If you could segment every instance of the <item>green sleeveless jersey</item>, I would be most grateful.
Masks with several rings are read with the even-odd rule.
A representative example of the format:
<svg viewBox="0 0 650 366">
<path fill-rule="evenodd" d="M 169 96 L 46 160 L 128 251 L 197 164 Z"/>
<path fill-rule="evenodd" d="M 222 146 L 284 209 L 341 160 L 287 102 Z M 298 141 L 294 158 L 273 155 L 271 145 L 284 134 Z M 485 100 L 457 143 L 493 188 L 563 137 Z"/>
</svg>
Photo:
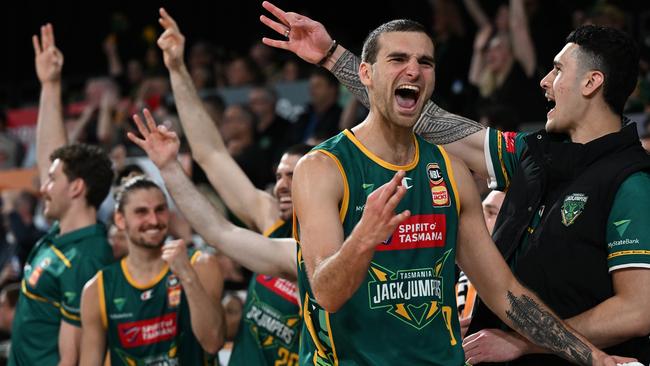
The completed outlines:
<svg viewBox="0 0 650 366">
<path fill-rule="evenodd" d="M 407 166 L 398 166 L 385 162 L 364 147 L 350 131 L 346 130 L 316 147 L 312 153 L 324 153 L 335 161 L 338 166 L 344 182 L 344 196 L 340 205 L 340 216 L 346 238 L 361 219 L 368 194 L 391 179 L 398 169 L 407 172 L 401 183 L 408 190 L 395 211 L 411 210 L 411 216 L 398 225 L 395 231 L 383 243 L 378 243 L 365 280 L 351 298 L 335 313 L 327 313 L 316 301 L 311 290 L 300 248 L 298 250 L 298 274 L 301 299 L 303 305 L 304 335 L 301 340 L 300 365 L 433 365 L 456 366 L 464 364 L 454 289 L 455 277 L 455 248 L 457 235 L 459 203 L 449 159 L 442 148 L 431 144 L 414 135 L 416 147 L 415 159 Z"/>
<path fill-rule="evenodd" d="M 229 365 L 238 366 L 268 365 L 275 366 L 298 366 L 299 337 L 301 325 L 296 285 L 292 282 L 284 279 L 258 274 L 253 274 L 249 287 L 238 332 L 230 359 Z M 288 238 L 292 236 L 292 224 L 281 220 L 266 232 L 264 236 L 279 238 Z"/>
<path fill-rule="evenodd" d="M 204 351 L 192 332 L 189 306 L 178 278 L 166 266 L 151 283 L 143 286 L 136 285 L 128 272 L 125 259 L 105 268 L 98 273 L 99 299 L 102 321 L 107 333 L 107 346 L 110 353 L 111 366 L 134 366 L 219 365 L 217 356 L 209 355 Z M 194 263 L 200 252 L 194 252 L 191 262 Z"/>
<path fill-rule="evenodd" d="M 92 225 L 61 235 L 58 221 L 51 228 L 47 234 L 37 242 L 26 261 L 19 299 L 15 311 L 9 365 L 57 365 L 60 360 L 58 343 L 61 321 L 80 327 L 80 301 L 83 288 L 86 282 L 94 276 L 98 270 L 114 262 L 112 250 L 107 240 L 105 227 L 101 224 Z"/>
</svg>

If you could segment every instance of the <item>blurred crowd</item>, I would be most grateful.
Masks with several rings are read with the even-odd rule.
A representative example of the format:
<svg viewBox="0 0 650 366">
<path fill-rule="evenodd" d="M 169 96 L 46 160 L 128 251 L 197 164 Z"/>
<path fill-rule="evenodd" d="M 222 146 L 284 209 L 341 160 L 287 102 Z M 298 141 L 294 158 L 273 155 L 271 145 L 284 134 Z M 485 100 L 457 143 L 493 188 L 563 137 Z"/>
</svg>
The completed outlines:
<svg viewBox="0 0 650 366">
<path fill-rule="evenodd" d="M 283 152 L 296 143 L 316 144 L 362 121 L 367 112 L 326 69 L 314 67 L 258 42 L 252 43 L 247 54 L 233 54 L 207 42 L 188 39 L 187 67 L 206 108 L 219 129 L 229 152 L 257 188 L 270 190 L 275 180 L 275 169 Z M 540 127 L 546 118 L 546 101 L 538 82 L 552 65 L 547 64 L 569 30 L 551 26 L 549 11 L 540 0 L 514 0 L 503 2 L 497 9 L 482 9 L 479 0 L 430 0 L 434 26 L 431 31 L 436 41 L 436 66 L 439 70 L 433 99 L 446 110 L 480 120 L 486 125 L 509 131 Z M 108 34 L 103 45 L 107 69 L 103 76 L 88 78 L 82 90 L 63 90 L 68 102 L 64 111 L 69 141 L 99 145 L 110 153 L 116 175 L 115 186 L 132 173 L 152 169 L 142 150 L 126 139 L 126 133 L 135 130 L 130 117 L 147 107 L 157 119 L 181 136 L 181 151 L 185 154 L 184 166 L 195 184 L 214 198 L 214 203 L 221 207 L 218 196 L 211 189 L 204 172 L 190 158 L 187 143 L 183 140 L 168 78 L 159 49 L 153 42 L 140 59 L 122 51 L 119 34 Z M 38 101 L 26 100 L 23 107 L 8 109 L 0 113 L 0 173 L 5 181 L 14 174 L 27 177 L 23 184 L 1 184 L 0 240 L 0 338 L 7 340 L 11 332 L 11 320 L 19 290 L 17 284 L 29 251 L 51 224 L 41 214 L 37 174 L 28 175 L 35 165 L 34 125 L 16 121 Z M 589 23 L 605 25 L 625 30 L 636 36 L 643 48 L 637 89 L 628 101 L 625 112 L 637 124 L 645 149 L 650 151 L 650 48 L 641 37 L 650 37 L 650 30 L 643 29 L 643 14 L 630 14 L 603 0 L 573 10 L 571 27 Z M 221 261 L 228 291 L 224 299 L 229 321 L 237 321 L 241 313 L 242 300 L 236 291 L 246 288 L 250 273 L 223 255 Z M 124 234 L 111 223 L 114 202 L 111 194 L 98 213 L 109 228 L 109 239 L 117 259 L 126 253 Z M 174 215 L 171 234 L 200 245 L 201 241 L 180 215 Z M 306 103 L 291 101 L 290 85 L 298 86 Z M 0 344 L 0 355 L 7 348 Z"/>
</svg>

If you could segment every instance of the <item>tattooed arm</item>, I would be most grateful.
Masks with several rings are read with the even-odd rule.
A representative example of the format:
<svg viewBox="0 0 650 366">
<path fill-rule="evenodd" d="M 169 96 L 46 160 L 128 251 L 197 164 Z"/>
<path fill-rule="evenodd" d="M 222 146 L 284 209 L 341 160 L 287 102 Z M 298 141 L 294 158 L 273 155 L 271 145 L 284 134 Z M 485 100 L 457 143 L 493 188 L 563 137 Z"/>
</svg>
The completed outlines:
<svg viewBox="0 0 650 366">
<path fill-rule="evenodd" d="M 583 365 L 600 365 L 607 356 L 569 327 L 561 320 L 530 291 L 522 286 L 515 278 L 493 243 L 484 224 L 478 195 L 468 170 L 463 162 L 452 156 L 451 160 L 460 199 L 460 206 L 457 249 L 457 261 L 476 288 L 481 298 L 495 314 L 513 329 L 532 342 L 570 361 Z"/>
<path fill-rule="evenodd" d="M 366 89 L 360 81 L 358 75 L 360 60 L 357 56 L 340 45 L 336 46 L 333 53 L 329 57 L 325 58 L 333 42 L 331 37 L 322 24 L 307 17 L 293 12 L 286 12 L 270 3 L 265 1 L 262 6 L 276 17 L 276 21 L 262 15 L 260 21 L 283 36 L 288 31 L 288 37 L 282 40 L 263 38 L 263 42 L 270 46 L 287 50 L 292 52 L 306 61 L 314 64 L 319 63 L 334 74 L 343 85 L 350 90 L 365 107 L 369 109 L 369 99 Z M 483 150 L 486 128 L 480 124 L 467 118 L 449 113 L 431 101 L 427 101 L 420 117 L 414 127 L 414 131 L 430 142 L 443 145 L 452 153 L 459 157 L 475 172 L 485 177 L 488 176 Z"/>
</svg>

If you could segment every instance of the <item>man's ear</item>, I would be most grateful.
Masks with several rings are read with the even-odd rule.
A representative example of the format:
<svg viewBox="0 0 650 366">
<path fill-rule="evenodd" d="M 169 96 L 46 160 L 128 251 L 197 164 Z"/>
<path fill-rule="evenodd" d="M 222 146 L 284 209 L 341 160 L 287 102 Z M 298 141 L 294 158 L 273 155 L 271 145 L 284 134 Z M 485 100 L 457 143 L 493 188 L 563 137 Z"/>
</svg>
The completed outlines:
<svg viewBox="0 0 650 366">
<path fill-rule="evenodd" d="M 113 220 L 116 227 L 121 230 L 125 230 L 126 229 L 125 224 L 125 219 L 123 213 L 120 213 L 122 212 L 116 210 L 113 215 Z"/>
<path fill-rule="evenodd" d="M 76 198 L 85 196 L 86 192 L 86 185 L 84 180 L 80 178 L 77 178 L 70 182 L 69 191 L 71 195 L 71 198 Z"/>
<path fill-rule="evenodd" d="M 361 62 L 360 66 L 359 67 L 359 76 L 360 80 L 363 85 L 368 86 L 372 83 L 372 65 L 366 62 Z"/>
<path fill-rule="evenodd" d="M 603 87 L 604 81 L 604 74 L 600 71 L 596 70 L 592 70 L 587 72 L 584 81 L 582 89 L 582 94 L 586 97 L 590 97 L 596 94 Z"/>
</svg>

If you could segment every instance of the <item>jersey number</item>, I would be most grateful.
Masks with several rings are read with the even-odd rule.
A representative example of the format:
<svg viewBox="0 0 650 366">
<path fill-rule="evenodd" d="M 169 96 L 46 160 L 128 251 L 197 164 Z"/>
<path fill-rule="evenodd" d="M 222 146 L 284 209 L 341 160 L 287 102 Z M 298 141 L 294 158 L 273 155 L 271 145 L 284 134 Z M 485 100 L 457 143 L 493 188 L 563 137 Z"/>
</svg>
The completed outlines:
<svg viewBox="0 0 650 366">
<path fill-rule="evenodd" d="M 298 366 L 298 354 L 291 352 L 287 349 L 283 347 L 278 347 L 278 358 L 275 362 L 274 366 Z"/>
</svg>

